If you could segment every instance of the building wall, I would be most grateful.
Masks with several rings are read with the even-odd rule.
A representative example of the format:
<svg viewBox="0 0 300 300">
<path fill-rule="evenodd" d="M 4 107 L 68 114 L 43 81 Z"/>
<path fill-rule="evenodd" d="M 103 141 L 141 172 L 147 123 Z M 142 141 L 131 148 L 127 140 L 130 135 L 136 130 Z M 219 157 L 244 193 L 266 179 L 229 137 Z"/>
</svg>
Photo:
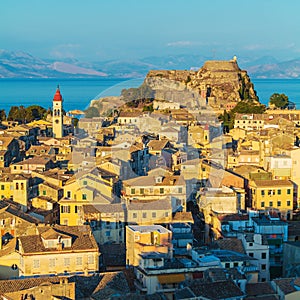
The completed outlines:
<svg viewBox="0 0 300 300">
<path fill-rule="evenodd" d="M 256 234 L 254 237 L 254 241 L 252 242 L 247 242 L 244 237 L 242 239 L 243 245 L 245 249 L 247 255 L 256 259 L 257 259 L 257 261 L 253 261 L 253 265 L 254 263 L 259 269 L 259 281 L 269 281 L 270 277 L 269 268 L 270 267 L 269 262 L 269 246 L 267 245 L 263 245 L 262 242 L 262 235 Z"/>
<path fill-rule="evenodd" d="M 57 274 L 72 273 L 81 272 L 95 272 L 99 270 L 98 263 L 99 265 L 99 256 L 98 252 L 94 251 L 59 252 L 38 254 L 24 254 L 20 250 L 20 276 L 31 276 L 36 275 Z"/>
<path fill-rule="evenodd" d="M 294 242 L 296 243 L 289 242 L 291 243 L 285 243 L 283 246 L 283 275 L 284 277 L 288 277 L 292 275 L 288 273 L 297 265 L 300 265 L 300 251 L 299 242 Z"/>
<path fill-rule="evenodd" d="M 133 230 L 129 227 L 131 226 L 126 226 L 126 265 L 130 265 L 135 266 L 139 265 L 140 259 L 139 254 L 143 252 L 150 252 L 154 251 L 168 254 L 172 247 L 171 242 L 171 235 L 172 235 L 171 231 L 164 229 L 165 232 L 161 232 L 157 231 L 162 227 L 160 226 L 156 226 L 157 230 L 151 229 L 147 230 L 146 228 L 144 232 Z M 142 227 L 147 228 L 147 225 Z"/>
<path fill-rule="evenodd" d="M 0 256 L 0 279 L 8 279 L 15 278 L 19 276 L 19 269 L 20 261 L 19 254 L 16 252 L 12 252 L 12 253 L 2 256 Z M 15 265 L 18 267 L 15 269 L 13 269 L 12 266 Z M 0 251 L 1 253 L 1 249 Z"/>
<path fill-rule="evenodd" d="M 264 209 L 268 207 L 277 209 L 285 213 L 289 211 L 292 211 L 293 207 L 293 185 L 280 186 L 276 185 L 275 180 L 273 185 L 261 187 L 259 185 L 258 187 L 254 184 L 250 182 L 251 195 L 252 203 L 252 208 L 257 209 Z"/>
</svg>

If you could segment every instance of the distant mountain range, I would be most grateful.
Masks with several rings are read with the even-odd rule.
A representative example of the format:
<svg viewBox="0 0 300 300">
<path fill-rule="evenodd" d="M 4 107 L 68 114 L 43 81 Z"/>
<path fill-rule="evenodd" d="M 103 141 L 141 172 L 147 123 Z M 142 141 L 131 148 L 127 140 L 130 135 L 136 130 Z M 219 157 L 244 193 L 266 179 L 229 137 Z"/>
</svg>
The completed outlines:
<svg viewBox="0 0 300 300">
<path fill-rule="evenodd" d="M 166 69 L 171 70 L 176 69 L 180 70 L 199 69 L 206 60 L 211 60 L 211 58 L 199 55 L 154 56 L 132 61 L 116 60 L 93 62 L 82 62 L 75 59 L 57 60 L 41 59 L 24 52 L 15 52 L 4 50 L 0 50 L 0 78 L 68 78 L 101 77 L 130 78 L 144 77 L 151 69 Z M 287 61 L 279 61 L 270 56 L 266 56 L 254 59 L 245 59 L 238 60 L 239 67 L 246 70 L 251 78 L 300 78 L 300 58 Z"/>
</svg>

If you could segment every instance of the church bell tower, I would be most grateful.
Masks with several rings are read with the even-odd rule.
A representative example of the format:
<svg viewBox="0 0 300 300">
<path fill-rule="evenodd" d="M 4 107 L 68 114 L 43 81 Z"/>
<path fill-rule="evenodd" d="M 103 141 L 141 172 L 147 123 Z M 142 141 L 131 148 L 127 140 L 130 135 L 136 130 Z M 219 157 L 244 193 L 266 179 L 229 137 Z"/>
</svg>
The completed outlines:
<svg viewBox="0 0 300 300">
<path fill-rule="evenodd" d="M 53 123 L 52 128 L 53 133 L 53 137 L 58 138 L 64 137 L 63 136 L 63 116 L 62 112 L 63 108 L 63 99 L 60 92 L 59 86 L 58 86 L 55 94 L 53 100 L 53 117 L 52 115 Z"/>
</svg>

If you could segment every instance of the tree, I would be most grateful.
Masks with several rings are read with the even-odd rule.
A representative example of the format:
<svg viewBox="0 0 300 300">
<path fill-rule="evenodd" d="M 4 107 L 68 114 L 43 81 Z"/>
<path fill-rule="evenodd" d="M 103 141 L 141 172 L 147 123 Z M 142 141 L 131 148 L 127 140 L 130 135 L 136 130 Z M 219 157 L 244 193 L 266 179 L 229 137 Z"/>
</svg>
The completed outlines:
<svg viewBox="0 0 300 300">
<path fill-rule="evenodd" d="M 274 93 L 274 94 L 270 96 L 270 104 L 276 105 L 274 106 L 277 108 L 283 109 L 286 108 L 289 102 L 288 98 L 289 97 L 284 94 Z"/>
<path fill-rule="evenodd" d="M 30 122 L 34 120 L 38 120 L 46 117 L 46 109 L 38 105 L 33 105 L 26 108 L 23 106 L 12 106 L 9 112 L 8 116 L 8 120 L 17 121 L 23 123 Z"/>
<path fill-rule="evenodd" d="M 34 120 L 39 120 L 45 118 L 47 111 L 46 109 L 38 105 L 32 105 L 26 108 L 26 121 L 29 122 L 33 121 Z"/>
<path fill-rule="evenodd" d="M 223 122 L 223 133 L 225 134 L 229 132 L 231 117 L 229 113 L 225 110 L 224 110 L 223 114 L 222 114 L 219 116 L 219 120 Z"/>
<path fill-rule="evenodd" d="M 85 113 L 85 117 L 88 118 L 99 117 L 100 115 L 99 111 L 96 107 L 92 107 L 92 106 L 88 108 L 84 111 Z"/>
<path fill-rule="evenodd" d="M 153 108 L 153 104 L 149 105 L 145 105 L 143 108 L 143 112 L 146 111 L 153 112 L 154 110 Z"/>
<path fill-rule="evenodd" d="M 219 116 L 219 120 L 223 122 L 223 129 L 224 133 L 228 133 L 230 128 L 231 130 L 234 126 L 235 113 L 252 114 L 260 114 L 264 113 L 266 109 L 265 105 L 255 102 L 250 99 L 246 101 L 241 101 L 237 103 L 237 104 L 229 113 L 225 110 L 224 109 L 224 113 Z"/>
<path fill-rule="evenodd" d="M 9 112 L 8 116 L 8 120 L 13 121 L 17 121 L 23 123 L 25 122 L 26 118 L 26 110 L 24 106 L 19 106 L 21 107 L 16 106 L 12 106 Z"/>
</svg>

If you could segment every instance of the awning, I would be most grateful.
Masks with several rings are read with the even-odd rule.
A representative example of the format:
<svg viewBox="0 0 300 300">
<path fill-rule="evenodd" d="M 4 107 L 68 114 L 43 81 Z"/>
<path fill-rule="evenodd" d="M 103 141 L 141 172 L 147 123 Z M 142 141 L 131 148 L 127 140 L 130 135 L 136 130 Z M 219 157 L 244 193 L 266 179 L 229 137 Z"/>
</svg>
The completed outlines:
<svg viewBox="0 0 300 300">
<path fill-rule="evenodd" d="M 169 274 L 165 275 L 158 275 L 158 281 L 162 284 L 173 283 L 177 283 L 181 282 L 185 280 L 185 278 L 184 274 Z"/>
</svg>

